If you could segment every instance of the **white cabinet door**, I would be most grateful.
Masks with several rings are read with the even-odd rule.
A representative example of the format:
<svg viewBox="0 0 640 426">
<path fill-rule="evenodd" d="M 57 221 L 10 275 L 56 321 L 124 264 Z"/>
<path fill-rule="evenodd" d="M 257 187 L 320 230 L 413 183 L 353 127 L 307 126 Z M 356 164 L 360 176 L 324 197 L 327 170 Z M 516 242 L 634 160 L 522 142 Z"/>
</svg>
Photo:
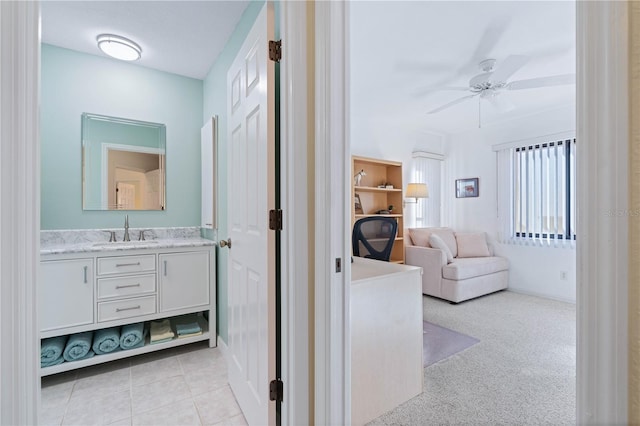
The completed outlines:
<svg viewBox="0 0 640 426">
<path fill-rule="evenodd" d="M 39 292 L 39 304 L 40 330 L 44 331 L 89 324 L 93 323 L 94 291 L 94 280 L 93 259 L 76 259 L 71 260 L 45 261 L 41 263 L 41 268 Z"/>
<path fill-rule="evenodd" d="M 211 229 L 216 228 L 216 189 L 215 174 L 217 157 L 215 148 L 216 126 L 216 117 L 209 119 L 201 130 L 201 227 Z"/>
<path fill-rule="evenodd" d="M 210 291 L 209 261 L 210 255 L 208 251 L 192 252 L 165 254 L 158 255 L 160 268 L 159 272 L 160 294 L 160 311 L 164 312 L 207 305 L 210 303 Z"/>
</svg>

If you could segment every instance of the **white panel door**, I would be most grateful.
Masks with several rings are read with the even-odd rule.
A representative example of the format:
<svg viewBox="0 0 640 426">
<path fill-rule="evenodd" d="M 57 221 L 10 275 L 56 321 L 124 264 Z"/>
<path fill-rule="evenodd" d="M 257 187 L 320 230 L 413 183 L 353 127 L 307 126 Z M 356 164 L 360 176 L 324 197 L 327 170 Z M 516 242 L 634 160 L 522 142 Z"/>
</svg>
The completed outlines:
<svg viewBox="0 0 640 426">
<path fill-rule="evenodd" d="M 229 186 L 228 213 L 230 246 L 228 279 L 229 369 L 229 382 L 249 425 L 275 424 L 275 403 L 269 401 L 269 381 L 275 378 L 275 241 L 274 232 L 268 230 L 268 211 L 273 208 L 275 197 L 275 161 L 274 66 L 268 59 L 268 40 L 273 34 L 273 5 L 269 2 L 264 6 L 228 72 L 227 78 L 228 106 L 228 164 L 227 181 Z"/>
<path fill-rule="evenodd" d="M 122 182 L 116 182 L 116 204 L 118 209 L 130 210 L 135 208 L 136 190 L 136 186 L 133 184 Z"/>
<path fill-rule="evenodd" d="M 144 186 L 145 190 L 144 209 L 155 210 L 162 210 L 161 198 L 159 190 L 161 186 L 160 181 L 161 181 L 160 170 L 156 169 L 145 173 L 145 182 Z"/>
</svg>

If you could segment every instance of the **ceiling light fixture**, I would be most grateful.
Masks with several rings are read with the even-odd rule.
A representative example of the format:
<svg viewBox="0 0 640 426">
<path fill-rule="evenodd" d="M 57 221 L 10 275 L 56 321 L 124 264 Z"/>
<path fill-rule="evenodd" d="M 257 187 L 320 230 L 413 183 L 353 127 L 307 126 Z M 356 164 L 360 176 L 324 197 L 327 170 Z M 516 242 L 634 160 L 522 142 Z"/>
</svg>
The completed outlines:
<svg viewBox="0 0 640 426">
<path fill-rule="evenodd" d="M 128 61 L 134 61 L 140 59 L 142 50 L 138 44 L 126 38 L 111 34 L 102 34 L 97 36 L 97 43 L 99 48 L 106 54 L 117 59 Z"/>
</svg>

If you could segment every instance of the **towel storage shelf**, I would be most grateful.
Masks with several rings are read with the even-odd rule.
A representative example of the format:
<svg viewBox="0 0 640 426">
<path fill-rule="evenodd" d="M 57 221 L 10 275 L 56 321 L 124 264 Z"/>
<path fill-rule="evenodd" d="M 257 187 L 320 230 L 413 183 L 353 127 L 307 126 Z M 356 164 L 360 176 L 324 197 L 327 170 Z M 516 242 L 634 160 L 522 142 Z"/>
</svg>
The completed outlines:
<svg viewBox="0 0 640 426">
<path fill-rule="evenodd" d="M 183 338 L 175 338 L 171 341 L 154 344 L 149 344 L 149 336 L 146 337 L 144 346 L 138 348 L 113 352 L 101 355 L 96 355 L 89 359 L 63 363 L 58 365 L 41 368 L 41 376 L 46 376 L 89 366 L 151 352 L 206 340 L 215 339 L 215 330 L 204 318 L 199 317 L 198 321 L 202 329 L 202 335 Z"/>
<path fill-rule="evenodd" d="M 214 250 L 212 246 L 169 248 L 152 248 L 81 253 L 42 255 L 39 289 L 41 339 L 172 317 L 190 313 L 205 312 L 209 321 L 199 314 L 198 320 L 203 331 L 202 335 L 176 339 L 164 343 L 150 344 L 138 348 L 97 355 L 86 360 L 67 362 L 53 366 L 41 368 L 41 376 L 48 375 L 144 353 L 200 341 L 208 340 L 211 347 L 216 346 L 215 279 Z"/>
</svg>

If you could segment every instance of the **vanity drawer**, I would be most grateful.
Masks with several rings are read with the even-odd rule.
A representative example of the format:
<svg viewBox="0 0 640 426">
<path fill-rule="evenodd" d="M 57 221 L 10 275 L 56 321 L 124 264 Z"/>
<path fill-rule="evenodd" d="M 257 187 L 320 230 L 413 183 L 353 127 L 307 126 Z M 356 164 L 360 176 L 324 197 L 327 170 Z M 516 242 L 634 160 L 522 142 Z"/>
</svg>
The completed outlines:
<svg viewBox="0 0 640 426">
<path fill-rule="evenodd" d="M 97 258 L 97 271 L 98 275 L 116 274 L 138 272 L 154 272 L 156 268 L 155 255 L 140 255 L 136 256 L 108 257 Z"/>
<path fill-rule="evenodd" d="M 155 296 L 150 296 L 105 302 L 98 303 L 98 322 L 102 322 L 133 317 L 156 313 L 156 297 Z"/>
<path fill-rule="evenodd" d="M 117 297 L 141 295 L 155 292 L 156 286 L 156 274 L 148 274 L 146 275 L 138 275 L 125 277 L 101 278 L 97 280 L 97 293 L 98 299 L 110 298 Z"/>
</svg>

